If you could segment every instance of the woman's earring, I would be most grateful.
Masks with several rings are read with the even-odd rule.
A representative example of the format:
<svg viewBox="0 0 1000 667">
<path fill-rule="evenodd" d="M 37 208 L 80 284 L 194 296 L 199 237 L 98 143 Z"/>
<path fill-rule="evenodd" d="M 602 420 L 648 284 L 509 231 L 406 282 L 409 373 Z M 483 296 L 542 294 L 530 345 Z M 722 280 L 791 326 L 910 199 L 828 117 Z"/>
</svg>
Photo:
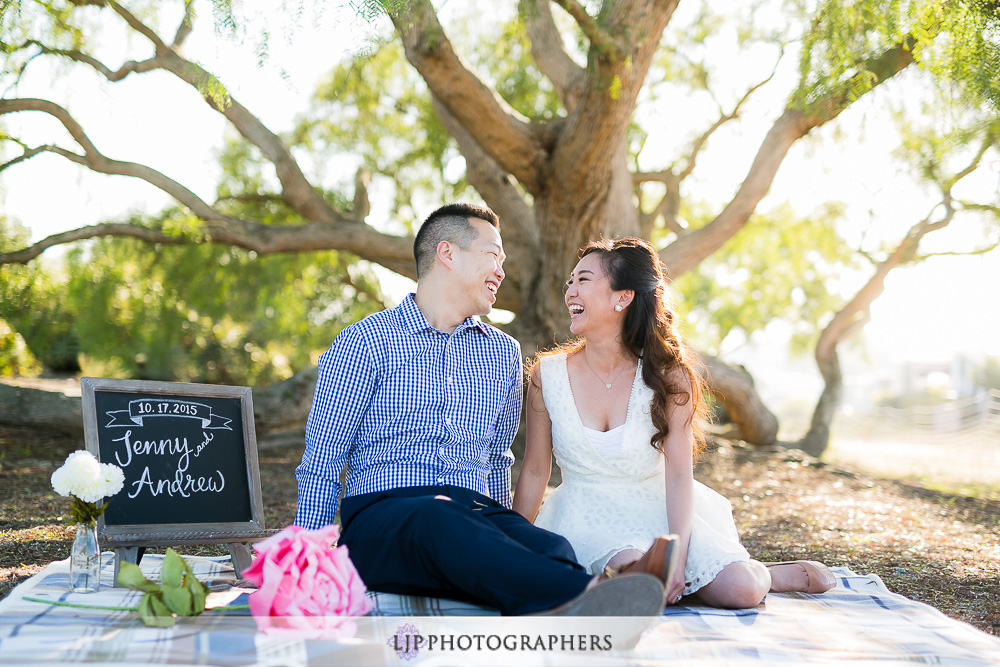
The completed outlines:
<svg viewBox="0 0 1000 667">
<path fill-rule="evenodd" d="M 621 304 L 617 304 L 613 307 L 616 312 L 620 312 L 624 309 L 623 308 Z"/>
</svg>

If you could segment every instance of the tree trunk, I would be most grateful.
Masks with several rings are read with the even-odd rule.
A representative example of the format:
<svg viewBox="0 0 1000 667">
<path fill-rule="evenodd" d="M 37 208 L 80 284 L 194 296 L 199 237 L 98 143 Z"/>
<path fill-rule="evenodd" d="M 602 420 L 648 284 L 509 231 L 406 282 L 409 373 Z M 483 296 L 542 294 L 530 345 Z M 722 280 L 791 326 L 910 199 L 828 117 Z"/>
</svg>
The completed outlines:
<svg viewBox="0 0 1000 667">
<path fill-rule="evenodd" d="M 809 429 L 803 437 L 791 446 L 817 458 L 824 453 L 829 443 L 832 423 L 841 401 L 843 390 L 843 378 L 836 347 L 832 346 L 824 353 L 817 352 L 817 363 L 824 380 L 825 385 L 814 409 Z"/>
<path fill-rule="evenodd" d="M 317 375 L 317 368 L 313 367 L 296 374 L 286 380 L 264 387 L 253 390 L 254 416 L 255 425 L 258 435 L 279 431 L 304 428 L 312 403 Z"/>
<path fill-rule="evenodd" d="M 863 327 L 870 320 L 870 306 L 884 291 L 885 279 L 889 272 L 913 258 L 921 240 L 928 233 L 946 227 L 954 217 L 955 211 L 951 204 L 950 193 L 946 191 L 945 214 L 941 220 L 933 221 L 927 218 L 913 225 L 900 243 L 886 259 L 878 264 L 871 278 L 834 317 L 821 334 L 816 346 L 815 357 L 825 385 L 814 411 L 809 430 L 798 442 L 785 444 L 791 448 L 795 448 L 819 458 L 829 445 L 831 426 L 842 397 L 843 379 L 837 351 L 837 346 Z M 971 168 L 964 173 L 971 173 Z"/>
<path fill-rule="evenodd" d="M 0 384 L 0 426 L 19 428 L 40 428 L 73 436 L 82 436 L 83 431 L 81 398 L 68 396 L 60 392 Z"/>
<path fill-rule="evenodd" d="M 61 392 L 16 386 L 0 383 L 0 427 L 15 429 L 35 429 L 82 438 L 84 433 L 82 417 L 82 399 L 78 396 L 69 396 Z M 286 380 L 253 391 L 254 419 L 257 434 L 261 435 L 279 431 L 303 428 L 311 407 L 316 379 L 317 369 L 313 367 L 297 374 Z"/>
<path fill-rule="evenodd" d="M 708 355 L 698 355 L 702 367 L 700 371 L 709 391 L 726 409 L 734 426 L 733 430 L 721 435 L 727 439 L 742 440 L 758 446 L 768 446 L 775 443 L 778 430 L 778 421 L 775 415 L 766 407 L 756 390 L 752 376 L 743 366 L 730 365 Z"/>
</svg>

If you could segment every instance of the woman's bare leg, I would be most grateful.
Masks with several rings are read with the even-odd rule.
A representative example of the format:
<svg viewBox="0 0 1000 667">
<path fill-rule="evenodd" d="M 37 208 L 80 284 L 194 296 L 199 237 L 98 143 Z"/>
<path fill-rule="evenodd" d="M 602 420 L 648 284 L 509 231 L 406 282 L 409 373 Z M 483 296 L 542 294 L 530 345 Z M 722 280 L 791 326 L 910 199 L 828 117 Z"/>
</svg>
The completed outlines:
<svg viewBox="0 0 1000 667">
<path fill-rule="evenodd" d="M 718 574 L 714 580 L 694 593 L 703 603 L 714 607 L 736 609 L 757 607 L 771 587 L 771 576 L 767 568 L 759 561 L 751 560 L 746 562 L 735 562 L 728 565 Z"/>
<path fill-rule="evenodd" d="M 636 549 L 627 549 L 617 553 L 608 561 L 607 566 L 613 568 L 633 562 L 644 556 L 644 552 Z"/>
</svg>

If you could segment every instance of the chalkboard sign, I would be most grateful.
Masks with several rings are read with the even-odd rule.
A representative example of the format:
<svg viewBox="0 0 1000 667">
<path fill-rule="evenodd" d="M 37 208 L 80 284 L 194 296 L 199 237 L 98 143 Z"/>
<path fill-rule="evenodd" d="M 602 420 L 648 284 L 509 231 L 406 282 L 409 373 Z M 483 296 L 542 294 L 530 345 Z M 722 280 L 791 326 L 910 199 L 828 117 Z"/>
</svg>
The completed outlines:
<svg viewBox="0 0 1000 667">
<path fill-rule="evenodd" d="M 86 448 L 102 462 L 115 464 L 124 471 L 125 483 L 97 524 L 101 545 L 117 548 L 116 571 L 122 561 L 137 562 L 146 546 L 228 543 L 238 573 L 250 564 L 249 543 L 274 533 L 264 528 L 251 393 L 247 387 L 89 378 L 81 379 Z"/>
</svg>

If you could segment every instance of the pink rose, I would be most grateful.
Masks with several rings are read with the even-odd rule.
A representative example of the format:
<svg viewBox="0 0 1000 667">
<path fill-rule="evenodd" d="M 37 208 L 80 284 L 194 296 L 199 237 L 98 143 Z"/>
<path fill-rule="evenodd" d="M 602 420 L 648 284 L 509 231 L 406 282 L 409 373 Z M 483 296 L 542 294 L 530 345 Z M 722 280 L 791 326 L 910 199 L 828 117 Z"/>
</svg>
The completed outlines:
<svg viewBox="0 0 1000 667">
<path fill-rule="evenodd" d="M 353 636 L 356 628 L 347 618 L 369 614 L 373 606 L 366 594 L 366 589 L 344 546 L 331 547 L 339 537 L 339 527 L 333 523 L 318 530 L 309 530 L 293 525 L 254 545 L 257 556 L 242 576 L 260 587 L 249 598 L 250 609 L 261 630 L 271 633 L 291 632 L 301 637 L 304 631 L 311 638 L 335 638 L 339 636 Z"/>
</svg>

